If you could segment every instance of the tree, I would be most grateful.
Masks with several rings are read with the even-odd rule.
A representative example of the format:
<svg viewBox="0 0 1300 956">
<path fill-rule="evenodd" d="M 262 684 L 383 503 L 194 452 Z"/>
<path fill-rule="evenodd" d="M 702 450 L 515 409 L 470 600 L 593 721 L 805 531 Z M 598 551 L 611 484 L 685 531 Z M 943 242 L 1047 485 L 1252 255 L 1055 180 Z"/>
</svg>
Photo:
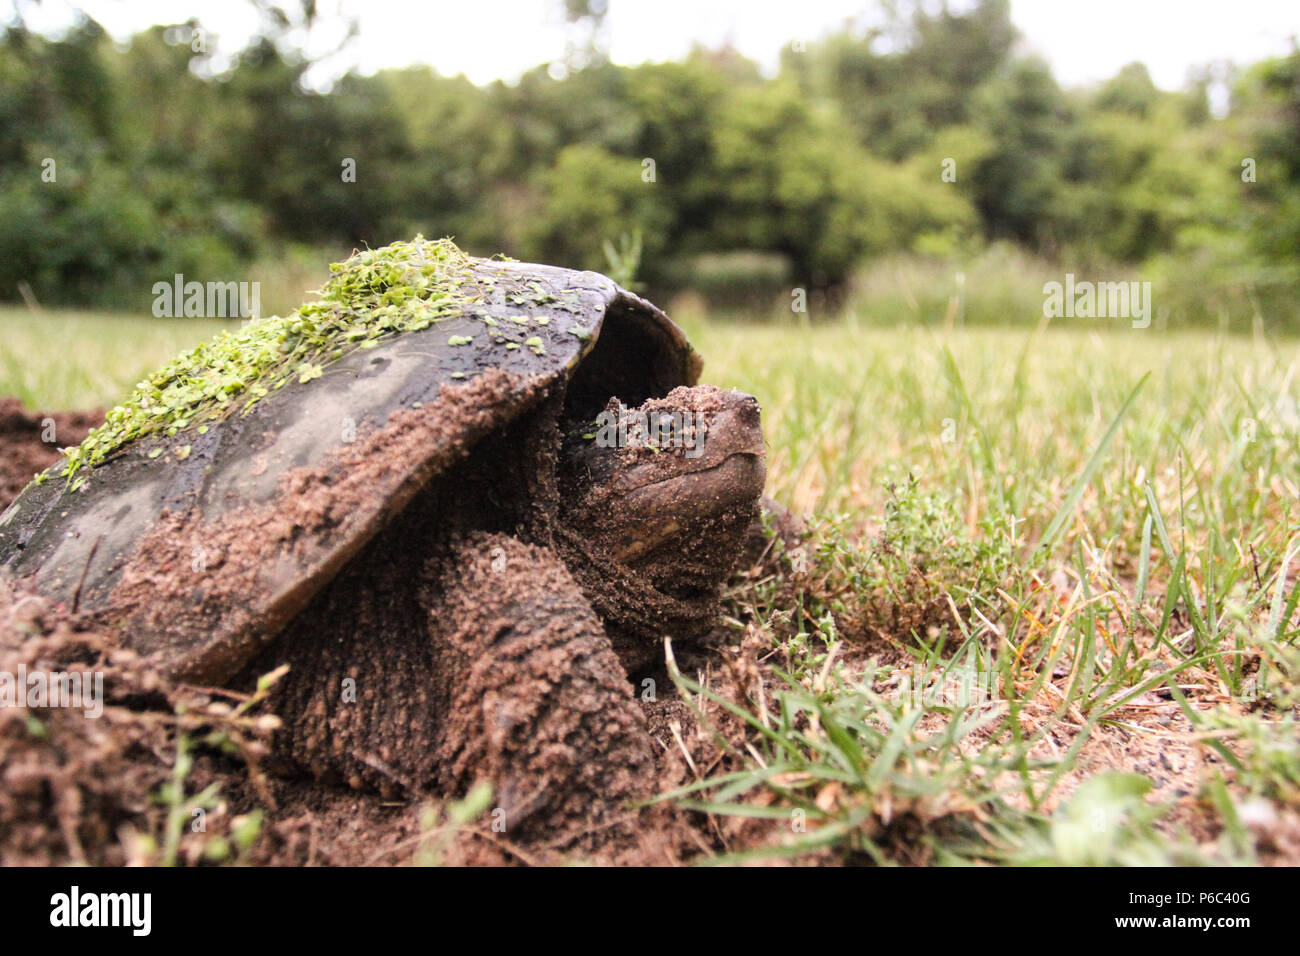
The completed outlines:
<svg viewBox="0 0 1300 956">
<path fill-rule="evenodd" d="M 1035 59 L 1017 60 L 983 86 L 976 95 L 978 123 L 996 145 L 995 151 L 978 163 L 973 175 L 976 204 L 989 237 L 1011 239 L 1042 252 L 1057 247 L 1056 206 L 1066 158 L 1067 131 L 1072 119 L 1064 97 L 1045 62 Z"/>
<path fill-rule="evenodd" d="M 781 67 L 811 97 L 834 99 L 852 126 L 860 143 L 875 154 L 895 160 L 910 156 L 926 146 L 938 130 L 972 120 L 971 92 L 1004 65 L 1017 35 L 1011 22 L 1008 0 L 982 0 L 964 14 L 953 14 L 945 2 L 932 14 L 921 2 L 886 6 L 887 20 L 861 32 L 841 32 L 803 52 L 785 50 Z"/>
<path fill-rule="evenodd" d="M 671 211 L 657 195 L 657 183 L 644 180 L 642 164 L 634 159 L 616 156 L 596 144 L 575 144 L 562 149 L 554 166 L 539 177 L 543 204 L 529 220 L 524 237 L 524 252 L 532 259 L 561 262 L 571 267 L 603 271 L 608 268 L 603 243 L 639 232 L 643 238 L 645 259 L 652 264 L 663 256 Z"/>
</svg>

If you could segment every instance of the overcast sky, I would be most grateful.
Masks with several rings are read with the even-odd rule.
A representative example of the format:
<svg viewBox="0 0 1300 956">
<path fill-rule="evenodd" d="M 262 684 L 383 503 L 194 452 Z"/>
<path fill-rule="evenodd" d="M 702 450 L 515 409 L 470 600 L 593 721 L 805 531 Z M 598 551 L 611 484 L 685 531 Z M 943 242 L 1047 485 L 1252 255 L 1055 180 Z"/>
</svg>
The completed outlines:
<svg viewBox="0 0 1300 956">
<path fill-rule="evenodd" d="M 1110 77 L 1128 61 L 1145 61 L 1159 86 L 1181 88 L 1190 67 L 1220 58 L 1246 63 L 1289 50 L 1289 38 L 1300 33 L 1300 0 L 1012 0 L 1012 15 L 1027 48 L 1046 56 L 1063 85 L 1079 85 Z M 360 36 L 346 56 L 364 72 L 425 61 L 444 74 L 464 73 L 477 83 L 513 78 L 536 64 L 562 58 L 566 37 L 560 0 L 320 0 L 322 11 L 344 10 L 359 16 Z M 769 70 L 774 68 L 781 48 L 794 39 L 813 40 L 875 6 L 862 0 L 609 0 L 608 34 L 612 59 L 622 64 L 681 58 L 694 42 L 713 47 L 728 41 Z M 121 39 L 151 24 L 175 22 L 193 14 L 222 37 L 222 47 L 236 49 L 257 25 L 252 5 L 234 0 L 80 0 L 76 3 Z M 53 30 L 69 21 L 71 6 L 64 0 L 46 0 L 38 6 L 22 6 L 30 26 Z M 964 0 L 952 0 L 953 8 L 964 8 Z M 325 29 L 321 43 L 334 42 Z M 1 11 L 14 0 L 0 0 Z"/>
</svg>

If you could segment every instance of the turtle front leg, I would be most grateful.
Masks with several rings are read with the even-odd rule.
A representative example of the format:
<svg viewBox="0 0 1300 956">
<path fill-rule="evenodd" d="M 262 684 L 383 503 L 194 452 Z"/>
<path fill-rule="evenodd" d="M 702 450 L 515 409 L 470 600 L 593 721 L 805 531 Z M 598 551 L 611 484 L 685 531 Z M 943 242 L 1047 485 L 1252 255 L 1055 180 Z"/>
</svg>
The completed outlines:
<svg viewBox="0 0 1300 956">
<path fill-rule="evenodd" d="M 655 793 L 656 767 L 652 740 L 624 672 L 599 621 L 564 565 L 551 551 L 522 543 L 506 535 L 480 533 L 463 540 L 454 550 L 443 576 L 444 603 L 433 612 L 432 631 L 440 670 L 451 675 L 452 689 L 437 760 L 442 788 L 463 793 L 477 780 L 490 780 L 510 838 L 560 847 L 607 845 L 611 837 L 632 836 L 636 815 L 627 805 Z"/>
</svg>

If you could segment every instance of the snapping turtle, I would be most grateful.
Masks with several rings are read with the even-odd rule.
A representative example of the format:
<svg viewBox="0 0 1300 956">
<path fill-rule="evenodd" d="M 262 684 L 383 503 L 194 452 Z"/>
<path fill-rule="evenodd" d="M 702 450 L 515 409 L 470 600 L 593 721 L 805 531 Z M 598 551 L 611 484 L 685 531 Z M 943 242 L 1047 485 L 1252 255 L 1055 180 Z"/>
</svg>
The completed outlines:
<svg viewBox="0 0 1300 956">
<path fill-rule="evenodd" d="M 719 593 L 757 511 L 765 473 L 759 407 L 751 396 L 695 384 L 702 364 L 679 329 L 656 307 L 596 273 L 467 257 L 449 243 L 416 238 L 337 264 L 317 303 L 218 337 L 155 374 L 59 467 L 37 477 L 0 518 L 0 567 L 77 613 L 179 680 L 242 688 L 287 662 L 272 705 L 284 722 L 275 744 L 282 761 L 316 776 L 389 793 L 464 790 L 477 779 L 490 779 L 512 835 L 571 842 L 623 820 L 621 805 L 653 792 L 655 752 L 629 681 L 663 658 L 662 638 L 692 639 L 715 623 Z"/>
</svg>

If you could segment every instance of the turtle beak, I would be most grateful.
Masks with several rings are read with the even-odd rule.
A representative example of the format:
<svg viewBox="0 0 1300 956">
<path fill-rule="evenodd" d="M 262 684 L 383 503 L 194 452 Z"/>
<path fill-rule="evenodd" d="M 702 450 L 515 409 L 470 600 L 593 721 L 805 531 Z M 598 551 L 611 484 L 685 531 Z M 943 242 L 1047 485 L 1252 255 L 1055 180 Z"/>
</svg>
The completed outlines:
<svg viewBox="0 0 1300 956">
<path fill-rule="evenodd" d="M 761 422 L 761 409 L 757 400 L 752 396 L 736 391 L 731 393 L 731 399 L 721 411 L 714 415 L 708 426 L 703 442 L 694 450 L 700 452 L 696 456 L 707 461 L 720 462 L 732 456 L 750 456 L 758 459 L 761 468 L 764 455 L 764 446 Z"/>
<path fill-rule="evenodd" d="M 629 522 L 626 534 L 613 550 L 613 556 L 622 563 L 634 563 L 640 556 L 656 550 L 666 542 L 680 537 L 716 518 L 751 507 L 761 496 L 765 481 L 765 463 L 761 452 L 746 449 L 730 452 L 718 463 L 703 469 L 684 472 L 647 483 L 627 495 L 624 500 L 627 514 L 648 516 L 637 523 Z"/>
</svg>

